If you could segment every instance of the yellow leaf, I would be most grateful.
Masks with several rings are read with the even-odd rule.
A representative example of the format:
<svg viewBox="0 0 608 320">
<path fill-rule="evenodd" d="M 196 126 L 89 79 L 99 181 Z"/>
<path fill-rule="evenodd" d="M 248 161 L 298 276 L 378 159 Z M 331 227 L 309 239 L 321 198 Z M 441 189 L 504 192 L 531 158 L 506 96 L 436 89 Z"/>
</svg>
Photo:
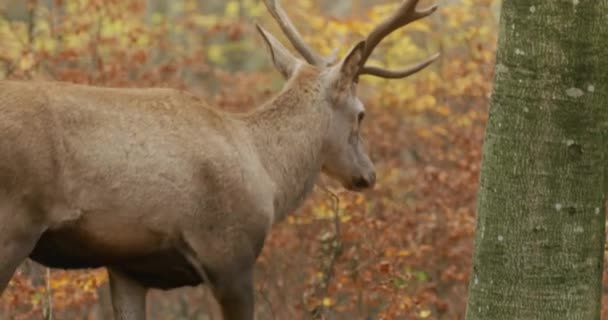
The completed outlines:
<svg viewBox="0 0 608 320">
<path fill-rule="evenodd" d="M 224 54 L 221 45 L 217 44 L 213 44 L 208 47 L 208 56 L 211 61 L 215 63 L 221 64 L 225 61 Z"/>
<path fill-rule="evenodd" d="M 428 94 L 423 96 L 419 99 L 419 103 L 424 107 L 422 108 L 429 108 L 435 105 L 436 103 L 436 98 L 433 96 Z"/>
<path fill-rule="evenodd" d="M 22 56 L 19 62 L 19 68 L 22 70 L 27 70 L 31 68 L 34 64 L 34 58 L 32 54 L 31 53 L 27 53 Z"/>
<path fill-rule="evenodd" d="M 421 310 L 419 314 L 420 317 L 422 318 L 426 318 L 430 316 L 431 312 L 428 310 Z"/>
<path fill-rule="evenodd" d="M 322 302 L 323 306 L 328 307 L 329 307 L 333 306 L 335 302 L 329 297 L 325 297 Z"/>
<path fill-rule="evenodd" d="M 212 15 L 206 15 L 198 14 L 200 15 L 195 15 L 193 18 L 194 23 L 202 27 L 209 28 L 213 26 L 218 23 L 218 19 L 216 16 Z"/>
<path fill-rule="evenodd" d="M 50 52 L 54 51 L 57 47 L 57 45 L 55 39 L 51 38 L 45 38 L 47 37 L 40 39 L 35 43 L 35 48 L 40 51 L 45 51 Z"/>
<path fill-rule="evenodd" d="M 163 20 L 164 18 L 162 14 L 157 12 L 156 12 L 152 14 L 151 19 L 154 24 L 160 24 Z"/>
<path fill-rule="evenodd" d="M 402 257 L 406 257 L 410 255 L 411 255 L 411 251 L 403 249 L 397 252 L 397 256 Z"/>
<path fill-rule="evenodd" d="M 352 216 L 348 215 L 342 215 L 344 216 L 340 216 L 340 221 L 344 223 L 345 223 L 351 220 L 352 218 Z"/>
<path fill-rule="evenodd" d="M 249 8 L 249 15 L 252 17 L 258 17 L 262 16 L 265 12 L 265 8 L 262 2 L 260 2 L 256 4 L 255 3 L 251 4 Z"/>
<path fill-rule="evenodd" d="M 236 1 L 231 1 L 227 3 L 225 9 L 225 15 L 229 18 L 235 18 L 239 16 L 240 12 L 240 4 Z"/>
</svg>

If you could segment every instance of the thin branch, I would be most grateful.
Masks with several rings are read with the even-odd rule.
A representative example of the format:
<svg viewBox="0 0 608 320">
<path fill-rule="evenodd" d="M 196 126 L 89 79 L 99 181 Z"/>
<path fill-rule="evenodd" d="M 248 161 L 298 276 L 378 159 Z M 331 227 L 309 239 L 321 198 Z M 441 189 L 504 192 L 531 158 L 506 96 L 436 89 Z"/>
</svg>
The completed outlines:
<svg viewBox="0 0 608 320">
<path fill-rule="evenodd" d="M 102 21 L 103 16 L 105 12 L 102 7 L 98 11 L 96 29 L 94 32 L 94 38 L 92 46 L 91 59 L 91 71 L 89 75 L 89 83 L 95 83 L 95 77 L 98 76 L 103 80 L 103 71 L 101 70 L 102 64 L 102 59 L 99 52 L 99 44 L 101 39 Z"/>
<path fill-rule="evenodd" d="M 322 190 L 326 192 L 332 199 L 332 206 L 334 227 L 335 231 L 334 236 L 331 242 L 331 250 L 329 260 L 322 273 L 323 277 L 316 291 L 317 296 L 325 297 L 327 293 L 334 275 L 334 267 L 338 258 L 342 251 L 343 244 L 341 240 L 341 224 L 339 214 L 339 209 L 340 199 L 334 192 L 323 186 L 321 186 Z M 325 306 L 321 305 L 321 308 L 316 308 L 312 312 L 315 318 L 321 317 L 325 310 Z"/>
<path fill-rule="evenodd" d="M 33 43 L 35 39 L 35 33 L 36 25 L 35 16 L 37 11 L 38 1 L 39 0 L 29 0 L 28 3 L 28 17 L 27 32 L 29 48 L 31 50 L 33 46 Z"/>
<path fill-rule="evenodd" d="M 46 299 L 45 300 L 45 304 L 43 312 L 44 319 L 47 320 L 53 320 L 53 296 L 51 284 L 51 270 L 47 266 L 46 271 L 45 278 L 46 286 L 45 295 Z"/>
<path fill-rule="evenodd" d="M 258 293 L 266 303 L 268 306 L 273 320 L 277 319 L 276 318 L 275 312 L 272 303 L 269 298 L 267 294 L 264 290 L 257 290 Z"/>
</svg>

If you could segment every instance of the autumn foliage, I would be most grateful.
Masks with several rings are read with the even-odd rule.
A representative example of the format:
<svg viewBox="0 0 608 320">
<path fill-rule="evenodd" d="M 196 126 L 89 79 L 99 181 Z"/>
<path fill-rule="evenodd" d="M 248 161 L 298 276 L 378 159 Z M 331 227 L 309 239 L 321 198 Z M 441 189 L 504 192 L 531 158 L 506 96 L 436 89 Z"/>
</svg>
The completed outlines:
<svg viewBox="0 0 608 320">
<path fill-rule="evenodd" d="M 499 2 L 491 0 L 459 0 L 444 5 L 432 17 L 413 24 L 386 39 L 371 58 L 370 63 L 391 67 L 404 66 L 439 51 L 442 58 L 430 67 L 406 80 L 363 79 L 359 89 L 368 111 L 364 126 L 366 140 L 379 173 L 376 189 L 361 195 L 344 191 L 325 178 L 305 206 L 274 228 L 258 261 L 256 291 L 258 319 L 463 319 L 473 238 L 475 204 L 481 147 L 491 85 Z M 278 73 L 273 70 L 253 23 L 258 21 L 278 36 L 280 32 L 260 1 L 49 0 L 7 1 L 0 19 L 0 77 L 15 79 L 50 79 L 107 86 L 134 87 L 160 86 L 189 89 L 228 111 L 247 111 L 277 92 L 283 82 Z M 75 271 L 49 270 L 30 262 L 21 267 L 0 301 L 0 319 L 37 319 L 52 312 L 56 319 L 104 319 L 108 313 L 107 280 L 105 270 Z M 311 45 L 328 55 L 336 48 L 341 55 L 393 9 L 398 1 L 334 1 L 290 0 L 287 10 Z M 153 291 L 148 309 L 152 319 L 203 319 L 210 305 L 207 291 L 202 288 L 188 288 L 167 292 Z"/>
</svg>

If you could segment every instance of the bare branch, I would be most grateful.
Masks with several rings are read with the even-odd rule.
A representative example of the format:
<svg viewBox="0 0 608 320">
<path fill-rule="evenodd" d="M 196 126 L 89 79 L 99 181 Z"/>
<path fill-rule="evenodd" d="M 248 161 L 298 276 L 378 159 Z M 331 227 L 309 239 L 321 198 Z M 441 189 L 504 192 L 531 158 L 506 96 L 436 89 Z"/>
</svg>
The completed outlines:
<svg viewBox="0 0 608 320">
<path fill-rule="evenodd" d="M 43 311 L 43 316 L 45 320 L 52 320 L 54 319 L 53 314 L 53 296 L 51 284 L 51 271 L 49 267 L 45 268 L 46 271 L 45 276 L 45 303 Z"/>
</svg>

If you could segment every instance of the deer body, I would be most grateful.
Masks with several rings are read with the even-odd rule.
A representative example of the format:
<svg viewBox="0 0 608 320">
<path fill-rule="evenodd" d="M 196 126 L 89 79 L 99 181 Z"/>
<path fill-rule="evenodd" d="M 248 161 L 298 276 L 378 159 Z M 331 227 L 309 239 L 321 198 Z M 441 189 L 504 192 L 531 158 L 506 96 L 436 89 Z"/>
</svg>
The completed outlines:
<svg viewBox="0 0 608 320">
<path fill-rule="evenodd" d="M 2 184 L 8 197 L 21 199 L 21 203 L 36 202 L 40 209 L 26 212 L 40 224 L 43 233 L 32 253 L 32 258 L 51 267 L 72 268 L 111 266 L 124 270 L 150 287 L 170 288 L 188 284 L 198 284 L 202 280 L 183 258 L 174 266 L 180 255 L 177 247 L 184 241 L 199 241 L 208 247 L 204 252 L 217 258 L 203 260 L 233 259 L 230 255 L 256 257 L 266 233 L 272 223 L 297 206 L 310 190 L 321 169 L 320 152 L 328 122 L 322 120 L 321 110 L 311 107 L 308 97 L 295 91 L 306 87 L 300 85 L 289 88 L 289 99 L 280 95 L 264 107 L 245 115 L 233 115 L 210 109 L 198 98 L 183 92 L 165 89 L 110 89 L 58 83 L 33 83 L 3 82 L 0 86 L 0 110 L 20 111 L 8 121 L 0 122 L 2 137 L 13 135 L 15 139 L 2 140 L 0 170 L 5 172 Z M 26 182 L 18 172 L 25 164 L 17 158 L 25 154 L 28 161 L 25 176 L 37 178 Z M 224 261 L 208 261 L 221 267 Z M 33 144 L 24 144 L 24 138 L 33 140 Z M 15 181 L 16 185 L 8 186 L 6 181 Z M 285 117 L 296 112 L 297 117 Z"/>
<path fill-rule="evenodd" d="M 275 66 L 287 81 L 282 91 L 263 105 L 246 114 L 227 113 L 211 107 L 194 95 L 172 89 L 115 89 L 54 82 L 0 81 L 0 293 L 5 289 L 15 269 L 27 257 L 51 267 L 68 268 L 108 267 L 114 315 L 117 320 L 141 320 L 145 318 L 145 295 L 148 288 L 166 289 L 203 283 L 211 287 L 226 320 L 253 320 L 253 266 L 271 226 L 298 207 L 312 189 L 319 174 L 323 172 L 341 182 L 344 187 L 356 191 L 374 186 L 375 171 L 361 140 L 360 129 L 365 109 L 355 94 L 359 76 L 365 74 L 391 78 L 405 77 L 429 65 L 436 56 L 405 70 L 393 71 L 364 66 L 374 47 L 393 30 L 432 13 L 436 7 L 417 12 L 417 0 L 406 0 L 391 17 L 372 31 L 366 40 L 358 43 L 337 64 L 316 54 L 304 42 L 276 1 L 266 0 L 265 4 L 291 42 L 307 61 L 297 59 L 273 36 L 258 26 Z"/>
<path fill-rule="evenodd" d="M 202 283 L 203 279 L 183 256 L 181 245 L 192 249 L 212 277 L 220 277 L 223 272 L 251 267 L 260 250 L 270 225 L 296 207 L 311 189 L 321 169 L 322 140 L 328 124 L 321 109 L 312 107 L 302 85 L 287 87 L 286 92 L 255 111 L 244 115 L 222 113 L 208 107 L 198 98 L 183 92 L 165 89 L 111 89 L 59 83 L 1 82 L 0 87 L 0 134 L 5 137 L 0 144 L 1 200 L 13 202 L 2 206 L 21 207 L 19 216 L 10 217 L 22 221 L 16 224 L 35 224 L 37 232 L 31 238 L 39 237 L 30 258 L 50 267 L 81 268 L 108 266 L 136 280 L 146 287 L 165 289 Z M 312 82 L 304 75 L 293 81 Z M 12 222 L 3 226 L 12 227 L 17 223 Z"/>
</svg>

